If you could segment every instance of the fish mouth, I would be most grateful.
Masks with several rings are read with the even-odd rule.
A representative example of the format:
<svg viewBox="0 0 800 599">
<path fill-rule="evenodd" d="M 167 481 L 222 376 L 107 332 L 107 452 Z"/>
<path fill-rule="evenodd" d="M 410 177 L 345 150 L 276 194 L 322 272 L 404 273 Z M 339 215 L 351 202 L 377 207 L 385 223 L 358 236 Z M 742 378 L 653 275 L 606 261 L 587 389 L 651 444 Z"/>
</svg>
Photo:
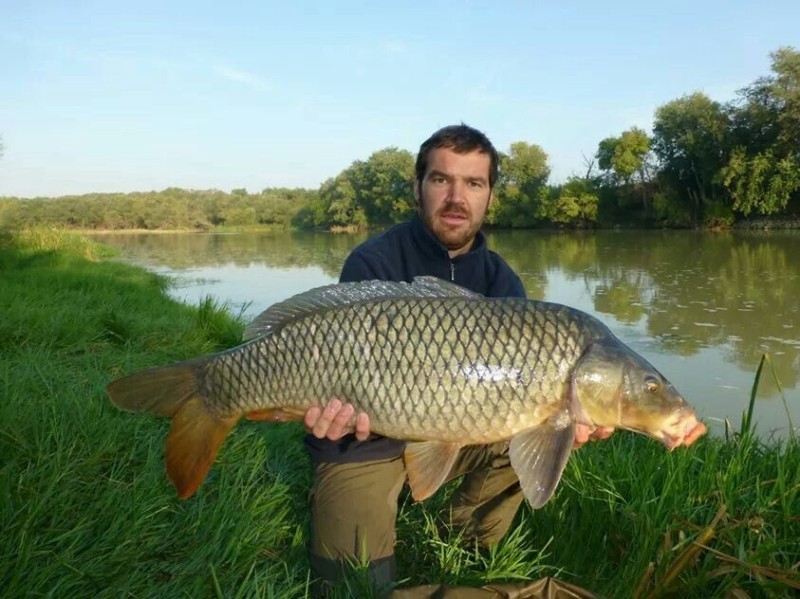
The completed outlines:
<svg viewBox="0 0 800 599">
<path fill-rule="evenodd" d="M 679 414 L 673 419 L 665 423 L 662 428 L 653 435 L 657 439 L 661 441 L 670 451 L 680 446 L 688 446 L 692 444 L 700 437 L 707 432 L 707 428 L 705 424 L 698 420 L 693 412 Z"/>
</svg>

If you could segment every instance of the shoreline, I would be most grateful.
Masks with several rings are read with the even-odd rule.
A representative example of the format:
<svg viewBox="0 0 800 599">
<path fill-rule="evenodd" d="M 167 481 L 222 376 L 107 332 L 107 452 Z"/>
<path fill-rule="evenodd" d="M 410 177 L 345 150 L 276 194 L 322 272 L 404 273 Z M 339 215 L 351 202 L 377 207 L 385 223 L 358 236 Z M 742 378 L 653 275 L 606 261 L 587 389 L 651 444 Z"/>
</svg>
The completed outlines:
<svg viewBox="0 0 800 599">
<path fill-rule="evenodd" d="M 364 228 L 344 227 L 334 227 L 330 229 L 306 229 L 278 226 L 213 227 L 198 229 L 87 229 L 61 227 L 51 227 L 85 235 L 130 234 L 188 234 L 229 233 L 290 232 L 344 234 L 371 232 L 377 232 L 385 229 L 392 224 Z M 552 227 L 532 228 L 539 231 L 560 232 L 579 232 L 621 230 L 693 230 L 711 232 L 738 231 L 777 231 L 800 230 L 800 218 L 769 219 L 759 218 L 735 223 L 729 227 L 666 228 L 662 227 L 621 227 L 616 225 L 583 229 Z M 503 231 L 530 230 L 530 228 L 517 228 L 485 226 L 484 231 Z"/>
<path fill-rule="evenodd" d="M 379 233 L 395 223 L 384 223 L 372 226 L 358 227 L 305 228 L 275 224 L 232 226 L 207 226 L 191 228 L 122 228 L 118 229 L 102 228 L 88 228 L 72 227 L 59 224 L 34 225 L 20 229 L 0 226 L 0 231 L 14 232 L 19 230 L 32 229 L 57 230 L 88 236 L 118 234 L 125 235 L 148 234 L 225 234 L 279 232 L 298 233 L 327 233 L 332 234 Z M 787 217 L 756 217 L 736 222 L 728 226 L 702 227 L 690 227 L 630 226 L 621 224 L 583 228 L 556 226 L 524 227 L 525 228 L 501 227 L 485 224 L 483 228 L 485 232 L 533 230 L 547 232 L 580 232 L 636 230 L 653 231 L 684 231 L 689 230 L 719 233 L 727 231 L 748 231 L 759 232 L 800 230 L 800 215 Z"/>
</svg>

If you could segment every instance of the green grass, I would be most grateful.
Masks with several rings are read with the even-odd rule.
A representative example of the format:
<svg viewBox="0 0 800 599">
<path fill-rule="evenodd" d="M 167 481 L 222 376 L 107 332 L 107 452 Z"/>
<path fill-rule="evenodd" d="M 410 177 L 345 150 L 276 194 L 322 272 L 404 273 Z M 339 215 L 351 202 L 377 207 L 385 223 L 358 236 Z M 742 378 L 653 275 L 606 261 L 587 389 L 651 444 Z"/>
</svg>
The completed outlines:
<svg viewBox="0 0 800 599">
<path fill-rule="evenodd" d="M 238 343 L 243 325 L 210 300 L 193 309 L 165 296 L 168 281 L 143 270 L 104 259 L 108 251 L 84 238 L 56 231 L 0 235 L 0 594 L 5 597 L 41 596 L 156 597 L 305 597 L 310 584 L 306 554 L 310 468 L 299 426 L 243 422 L 229 437 L 201 490 L 188 501 L 178 500 L 163 471 L 163 447 L 168 421 L 120 412 L 110 405 L 103 387 L 114 378 L 139 369 L 208 353 Z M 741 590 L 753 597 L 792 597 L 800 584 L 800 448 L 796 440 L 762 442 L 748 426 L 724 439 L 702 439 L 690 448 L 669 453 L 652 441 L 623 432 L 574 453 L 555 497 L 540 511 L 521 510 L 514 528 L 499 546 L 489 552 L 465 544 L 456 530 L 440 535 L 437 520 L 452 484 L 424 503 L 413 503 L 404 493 L 398 525 L 398 560 L 404 585 L 438 583 L 477 585 L 555 576 L 609 597 L 724 597 Z M 341 597 L 366 593 L 359 572 L 339 592 Z"/>
</svg>

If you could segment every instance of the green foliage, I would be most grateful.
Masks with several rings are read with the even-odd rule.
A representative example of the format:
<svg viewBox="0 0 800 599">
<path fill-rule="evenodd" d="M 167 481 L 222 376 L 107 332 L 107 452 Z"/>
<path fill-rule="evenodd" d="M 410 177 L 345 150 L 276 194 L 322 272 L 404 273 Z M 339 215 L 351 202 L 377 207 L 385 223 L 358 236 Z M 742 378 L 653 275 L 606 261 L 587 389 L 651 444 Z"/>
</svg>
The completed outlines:
<svg viewBox="0 0 800 599">
<path fill-rule="evenodd" d="M 659 182 L 661 187 L 654 201 L 656 212 L 674 222 L 681 219 L 674 216 L 689 213 L 692 222 L 706 226 L 730 226 L 737 216 L 774 215 L 784 211 L 800 198 L 800 66 L 800 53 L 791 48 L 782 48 L 771 55 L 773 75 L 760 78 L 739 93 L 739 101 L 722 106 L 699 92 L 662 105 L 655 114 L 653 149 L 660 162 Z M 607 142 L 599 152 L 605 161 L 610 149 Z"/>
<path fill-rule="evenodd" d="M 584 227 L 597 221 L 598 214 L 599 198 L 591 181 L 574 177 L 569 179 L 567 183 L 553 190 L 554 199 L 550 200 L 547 209 L 547 217 L 555 223 L 571 224 Z"/>
<path fill-rule="evenodd" d="M 644 131 L 635 127 L 622 133 L 620 137 L 609 137 L 600 142 L 596 156 L 598 160 L 598 165 L 601 170 L 612 172 L 615 178 L 626 184 L 630 183 L 635 174 L 639 174 L 639 180 L 644 181 L 647 177 L 645 170 L 645 159 L 650 147 L 650 139 Z"/>
<path fill-rule="evenodd" d="M 728 161 L 719 174 L 719 179 L 731 196 L 733 209 L 744 216 L 754 213 L 758 215 L 771 215 L 784 211 L 793 199 L 800 197 L 800 103 L 800 53 L 790 48 L 782 48 L 771 55 L 773 75 L 759 79 L 741 92 L 742 103 L 730 107 L 733 124 L 732 136 L 737 144 L 732 150 Z"/>
<path fill-rule="evenodd" d="M 698 92 L 663 104 L 655 113 L 652 140 L 642 130 L 635 128 L 600 141 L 596 155 L 599 168 L 603 171 L 599 220 L 604 224 L 633 223 L 672 226 L 730 227 L 739 218 L 755 215 L 765 216 L 786 213 L 800 204 L 800 53 L 792 48 L 782 48 L 771 54 L 773 75 L 760 78 L 739 93 L 739 100 L 723 105 Z"/>
<path fill-rule="evenodd" d="M 707 205 L 719 196 L 719 186 L 715 183 L 717 174 L 725 162 L 728 120 L 724 107 L 701 93 L 694 93 L 659 107 L 656 112 L 654 126 L 653 149 L 661 164 L 661 176 L 671 188 L 685 190 L 687 207 L 691 211 L 694 222 L 702 222 Z"/>
<path fill-rule="evenodd" d="M 755 85 L 761 88 L 768 99 L 769 103 L 775 107 L 777 114 L 777 140 L 783 149 L 788 152 L 796 152 L 800 145 L 800 53 L 790 47 L 784 47 L 771 54 L 772 61 L 771 69 L 775 75 L 759 80 Z"/>
<path fill-rule="evenodd" d="M 774 155 L 773 150 L 769 149 L 749 157 L 745 148 L 740 146 L 734 149 L 728 163 L 720 172 L 722 182 L 733 198 L 733 209 L 747 217 L 752 212 L 763 215 L 775 214 L 785 209 L 791 198 L 800 188 L 800 155 L 790 154 L 778 160 Z"/>
<path fill-rule="evenodd" d="M 523 227 L 532 226 L 545 219 L 547 215 L 546 201 L 548 192 L 546 184 L 550 172 L 547 155 L 540 146 L 519 141 L 512 144 L 509 153 L 500 156 L 500 176 L 494 191 L 495 198 L 487 216 L 488 222 L 497 226 L 512 227 Z"/>
<path fill-rule="evenodd" d="M 720 200 L 715 200 L 707 203 L 705 207 L 702 224 L 703 228 L 710 229 L 727 229 L 731 227 L 735 220 L 735 216 L 732 207 L 725 202 Z"/>
<path fill-rule="evenodd" d="M 412 191 L 414 176 L 414 156 L 409 152 L 395 148 L 387 148 L 372 154 L 366 163 L 362 174 L 363 178 L 359 186 L 366 197 L 371 198 L 371 202 L 364 202 L 367 219 L 372 224 L 386 224 L 405 220 L 414 210 L 416 205 Z"/>
<path fill-rule="evenodd" d="M 112 248 L 98 244 L 80 235 L 60 229 L 39 227 L 19 231 L 12 235 L 6 232 L 0 232 L 0 248 L 13 248 L 18 251 L 27 254 L 46 254 L 76 256 L 91 261 L 97 261 L 102 258 L 116 255 L 117 251 Z"/>
<path fill-rule="evenodd" d="M 356 161 L 338 175 L 324 182 L 320 188 L 318 200 L 305 217 L 315 226 L 361 228 L 371 225 L 388 224 L 406 219 L 415 207 L 413 195 L 414 159 L 412 153 L 394 148 L 386 148 L 372 154 L 366 161 Z"/>
<path fill-rule="evenodd" d="M 319 200 L 323 206 L 327 204 L 325 211 L 326 220 L 314 224 L 346 227 L 350 226 L 360 228 L 367 224 L 366 216 L 362 207 L 358 205 L 355 189 L 348 173 L 346 172 L 323 183 L 320 189 Z"/>
<path fill-rule="evenodd" d="M 37 226 L 54 226 L 86 230 L 113 230 L 132 229 L 155 230 L 203 230 L 218 226 L 261 226 L 266 225 L 291 226 L 298 213 L 312 202 L 318 192 L 302 189 L 266 189 L 256 194 L 248 194 L 243 190 L 235 190 L 230 194 L 217 190 L 200 191 L 169 188 L 159 192 L 120 193 L 28 199 L 5 198 L 0 201 L 0 228 L 19 230 Z"/>
</svg>

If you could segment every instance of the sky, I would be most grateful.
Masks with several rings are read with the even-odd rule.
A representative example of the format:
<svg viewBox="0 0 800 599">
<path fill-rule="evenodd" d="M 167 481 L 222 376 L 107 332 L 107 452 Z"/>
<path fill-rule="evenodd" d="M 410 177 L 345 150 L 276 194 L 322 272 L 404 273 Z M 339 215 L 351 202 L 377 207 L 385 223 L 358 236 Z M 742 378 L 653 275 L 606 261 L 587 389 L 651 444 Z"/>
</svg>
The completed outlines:
<svg viewBox="0 0 800 599">
<path fill-rule="evenodd" d="M 149 2 L 0 0 L 0 196 L 26 197 L 158 190 L 170 187 L 259 191 L 268 187 L 314 187 L 377 150 L 395 146 L 416 154 L 420 144 L 439 127 L 463 121 L 485 132 L 501 152 L 518 140 L 540 145 L 548 155 L 552 183 L 583 172 L 601 140 L 637 125 L 650 132 L 657 107 L 698 90 L 723 103 L 735 99 L 737 90 L 770 73 L 770 53 L 785 45 L 800 49 L 800 0 L 550 1 L 429 0 L 422 2 L 263 0 L 256 2 L 186 0 Z"/>
</svg>

